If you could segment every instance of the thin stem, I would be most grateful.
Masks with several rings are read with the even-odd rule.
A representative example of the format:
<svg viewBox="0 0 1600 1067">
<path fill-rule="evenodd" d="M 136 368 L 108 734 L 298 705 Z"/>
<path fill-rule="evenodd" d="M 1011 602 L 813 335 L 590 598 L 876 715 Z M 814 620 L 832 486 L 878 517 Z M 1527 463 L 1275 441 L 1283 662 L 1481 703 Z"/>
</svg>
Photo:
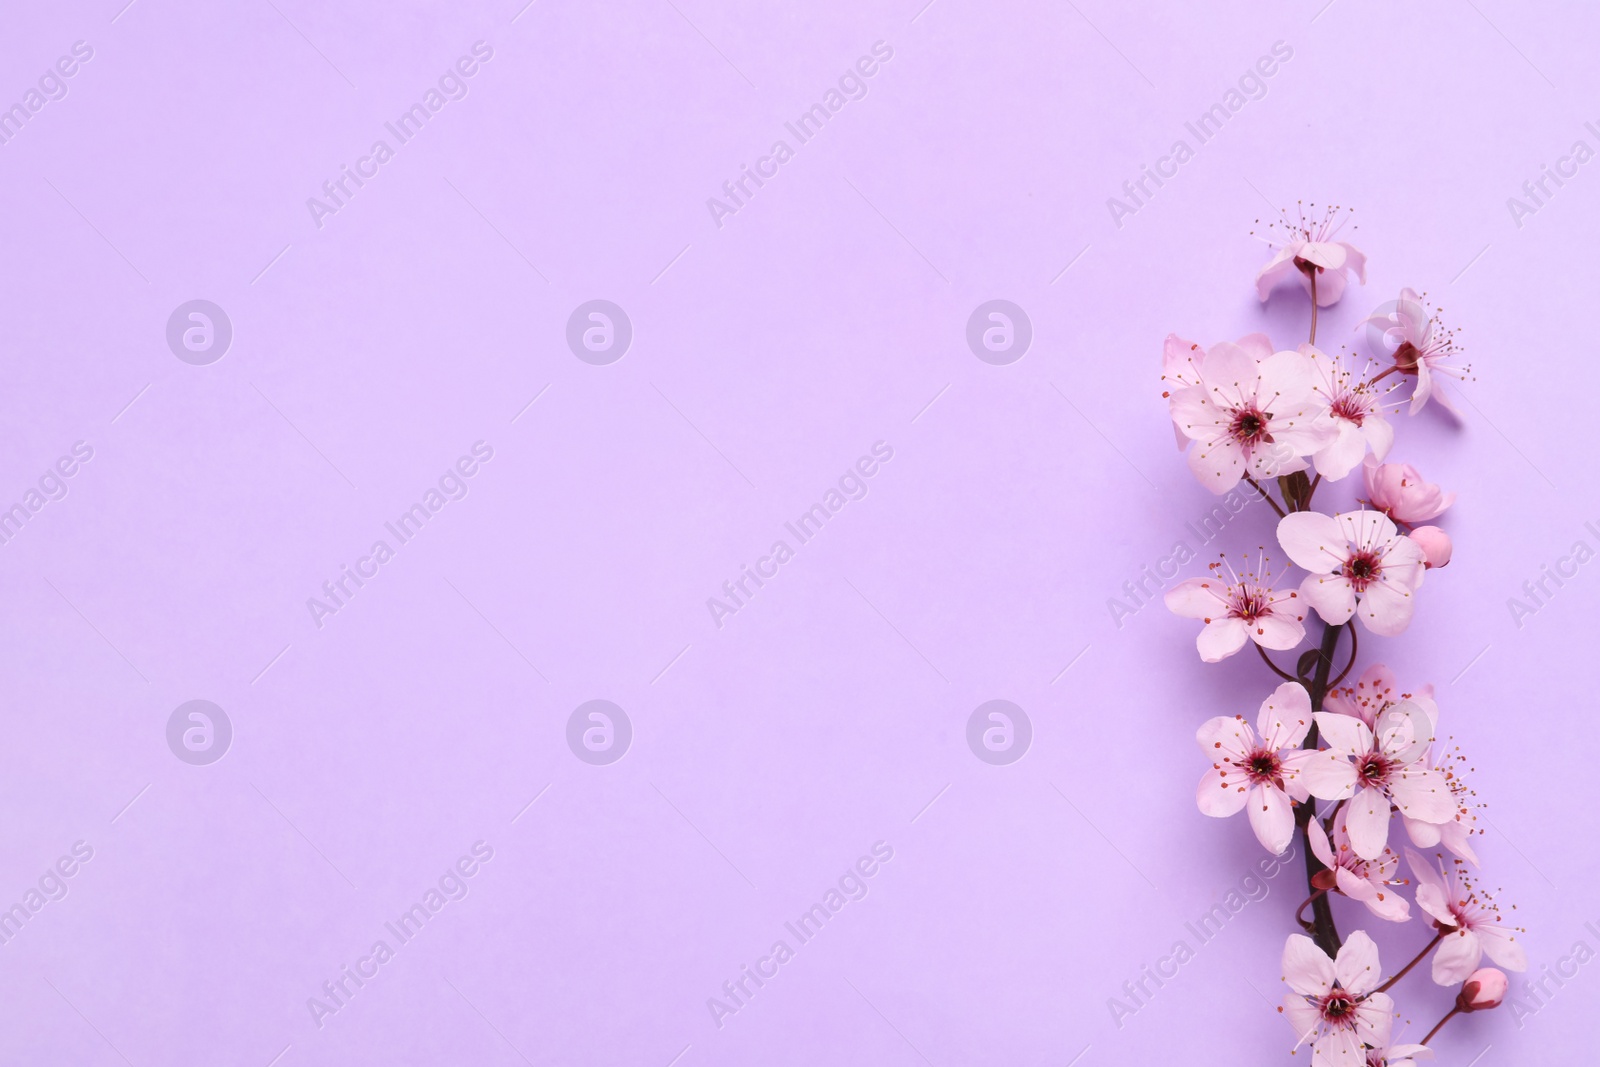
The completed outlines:
<svg viewBox="0 0 1600 1067">
<path fill-rule="evenodd" d="M 1357 656 L 1358 646 L 1358 636 L 1353 618 L 1348 624 L 1351 640 L 1351 646 L 1349 659 L 1343 670 L 1339 674 L 1330 684 L 1330 688 L 1337 687 L 1346 677 L 1353 667 Z"/>
<path fill-rule="evenodd" d="M 1260 645 L 1256 645 L 1257 650 L 1263 660 L 1273 672 L 1286 681 L 1291 682 L 1300 681 L 1296 677 L 1285 672 L 1274 663 Z"/>
<path fill-rule="evenodd" d="M 1385 992 L 1393 986 L 1402 978 L 1436 946 L 1444 936 L 1444 931 L 1440 930 L 1436 935 L 1408 964 L 1379 987 L 1375 992 Z"/>
<path fill-rule="evenodd" d="M 1339 636 L 1345 627 L 1325 625 L 1313 677 L 1307 686 L 1313 711 L 1320 711 L 1329 688 L 1329 681 Z M 1336 956 L 1341 943 L 1333 918 L 1328 896 L 1325 892 L 1313 900 L 1313 939 L 1329 957 Z M 1308 824 L 1315 815 L 1315 805 L 1309 801 L 1300 805 L 1296 813 L 1297 826 L 1303 839 L 1308 888 L 1315 892 L 1314 878 L 1327 868 L 1317 858 L 1310 846 Z M 1320 734 L 1314 722 L 1301 745 L 1303 749 L 1316 751 Z"/>
<path fill-rule="evenodd" d="M 1310 504 L 1316 490 L 1322 479 L 1322 475 L 1319 472 L 1312 481 L 1304 499 L 1304 507 L 1300 510 L 1310 510 Z"/>
<path fill-rule="evenodd" d="M 1324 895 L 1327 891 L 1318 889 L 1314 891 L 1306 900 L 1301 903 L 1295 914 L 1296 921 L 1309 932 L 1314 932 L 1315 924 L 1303 918 L 1303 914 L 1306 907 L 1314 903 L 1320 896 Z"/>
<path fill-rule="evenodd" d="M 1420 1044 L 1427 1045 L 1431 1040 L 1444 1026 L 1449 1020 L 1461 1011 L 1460 1007 L 1455 1007 L 1442 1018 L 1428 1033 L 1422 1040 Z"/>
<path fill-rule="evenodd" d="M 1254 478 L 1248 475 L 1244 475 L 1244 480 L 1257 490 L 1263 500 L 1270 505 L 1280 518 L 1285 517 L 1286 513 L 1282 507 L 1267 492 Z"/>
<path fill-rule="evenodd" d="M 1312 307 L 1309 343 L 1314 345 L 1316 336 L 1318 309 L 1317 298 L 1316 269 L 1314 266 L 1309 272 Z"/>
</svg>

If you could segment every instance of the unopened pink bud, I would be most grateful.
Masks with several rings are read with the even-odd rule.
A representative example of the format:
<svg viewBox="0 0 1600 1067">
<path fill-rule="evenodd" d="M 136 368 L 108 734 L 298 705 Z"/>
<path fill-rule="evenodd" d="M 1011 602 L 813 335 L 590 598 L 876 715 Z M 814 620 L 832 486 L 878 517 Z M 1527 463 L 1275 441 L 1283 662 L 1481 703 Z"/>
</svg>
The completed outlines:
<svg viewBox="0 0 1600 1067">
<path fill-rule="evenodd" d="M 1502 971 L 1492 967 L 1475 970 L 1466 979 L 1457 999 L 1457 1007 L 1464 1012 L 1492 1009 L 1501 1003 L 1507 991 L 1508 979 Z"/>
<path fill-rule="evenodd" d="M 1415 528 L 1409 536 L 1424 552 L 1426 568 L 1431 569 L 1445 566 L 1450 562 L 1452 554 L 1452 542 L 1446 531 L 1434 526 L 1423 526 Z"/>
</svg>

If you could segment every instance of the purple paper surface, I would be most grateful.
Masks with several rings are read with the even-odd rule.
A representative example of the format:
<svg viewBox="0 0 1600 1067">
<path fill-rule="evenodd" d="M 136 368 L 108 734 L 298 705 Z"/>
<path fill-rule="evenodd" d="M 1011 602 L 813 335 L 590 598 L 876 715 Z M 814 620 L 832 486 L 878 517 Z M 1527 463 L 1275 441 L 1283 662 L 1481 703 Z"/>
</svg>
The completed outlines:
<svg viewBox="0 0 1600 1067">
<path fill-rule="evenodd" d="M 1294 287 L 1260 305 L 1250 283 L 1269 253 L 1248 231 L 1298 199 L 1354 205 L 1370 276 L 1320 317 L 1319 341 L 1365 355 L 1361 319 L 1411 285 L 1463 329 L 1477 381 L 1457 390 L 1466 419 L 1399 415 L 1394 454 L 1453 490 L 1454 563 L 1428 576 L 1411 629 L 1361 649 L 1437 695 L 1486 810 L 1483 877 L 1528 929 L 1522 1004 L 1452 1022 L 1436 1044 L 1441 1064 L 1575 1063 L 1588 1054 L 1600 988 L 1592 683 L 1600 528 L 1588 389 L 1600 197 L 1596 13 L 1564 4 L 1307 2 L 736 5 L 677 0 L 348 4 L 100 0 L 11 7 L 0 15 L 0 339 L 0 616 L 7 743 L 0 759 L 0 910 L 0 1062 L 22 1064 L 1101 1064 L 1290 1062 L 1278 958 L 1306 886 L 1298 855 L 1271 879 L 1246 824 L 1198 814 L 1199 722 L 1256 708 L 1274 683 L 1254 655 L 1201 665 L 1192 624 L 1159 605 L 1164 560 L 1271 545 L 1272 517 L 1259 505 L 1222 520 L 1175 450 L 1157 376 L 1168 330 L 1207 344 L 1262 329 L 1284 348 L 1304 340 L 1309 307 Z M 1395 990 L 1407 1038 L 1417 1040 L 1452 1001 L 1420 968 Z M 1392 929 L 1337 901 L 1341 929 L 1367 928 L 1397 966 L 1429 937 L 1421 920 Z M 1012 703 L 1012 763 L 983 747 L 988 702 Z M 1019 329 L 997 354 L 981 340 L 993 300 Z"/>
</svg>

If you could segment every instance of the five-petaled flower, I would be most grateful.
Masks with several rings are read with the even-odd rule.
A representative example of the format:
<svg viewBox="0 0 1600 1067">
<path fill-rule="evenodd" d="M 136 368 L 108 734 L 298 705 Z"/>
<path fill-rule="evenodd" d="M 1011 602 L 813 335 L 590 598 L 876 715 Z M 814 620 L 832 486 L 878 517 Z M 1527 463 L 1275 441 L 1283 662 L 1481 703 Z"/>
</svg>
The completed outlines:
<svg viewBox="0 0 1600 1067">
<path fill-rule="evenodd" d="M 1296 351 L 1281 351 L 1259 358 L 1259 335 L 1251 335 L 1238 344 L 1223 342 L 1210 348 L 1199 365 L 1189 364 L 1199 383 L 1175 391 L 1169 400 L 1173 419 L 1180 431 L 1197 444 L 1189 453 L 1190 467 L 1202 484 L 1218 495 L 1228 492 L 1244 477 L 1267 479 L 1305 469 L 1305 457 L 1320 449 L 1334 434 L 1315 391 L 1311 360 Z"/>
<path fill-rule="evenodd" d="M 1321 476 L 1335 480 L 1344 478 L 1367 456 L 1369 447 L 1378 461 L 1387 455 L 1394 439 L 1394 431 L 1382 409 L 1383 392 L 1358 378 L 1339 360 L 1308 343 L 1298 349 L 1311 360 L 1314 370 L 1314 390 L 1327 411 L 1327 416 L 1337 435 L 1312 457 L 1316 471 Z"/>
<path fill-rule="evenodd" d="M 1203 662 L 1216 663 L 1238 652 L 1249 640 L 1266 649 L 1285 651 L 1297 647 L 1304 638 L 1304 607 L 1296 591 L 1279 592 L 1273 588 L 1263 560 L 1256 571 L 1238 575 L 1230 568 L 1226 580 L 1222 575 L 1222 564 L 1213 561 L 1209 577 L 1187 579 L 1164 594 L 1165 605 L 1177 615 L 1201 620 L 1206 624 L 1197 637 L 1197 647 Z"/>
<path fill-rule="evenodd" d="M 1406 849 L 1407 861 L 1417 881 L 1416 902 L 1445 934 L 1433 958 L 1432 977 L 1439 985 L 1453 985 L 1464 980 L 1474 971 L 1485 953 L 1498 965 L 1519 972 L 1527 969 L 1527 955 L 1516 939 L 1517 930 L 1502 923 L 1498 907 L 1486 895 L 1476 888 L 1457 860 L 1453 871 L 1434 866 L 1411 849 Z"/>
<path fill-rule="evenodd" d="M 1311 1040 L 1314 1044 L 1313 1061 L 1314 1067 L 1367 1067 L 1366 1046 L 1381 1048 L 1388 1045 L 1393 1021 L 1393 1000 L 1385 993 L 1375 991 L 1381 977 L 1378 948 L 1365 931 L 1354 931 L 1332 959 L 1308 937 L 1299 934 L 1289 935 L 1282 958 L 1283 978 L 1292 991 L 1284 996 L 1283 1009 L 1301 1044 Z"/>
<path fill-rule="evenodd" d="M 1384 346 L 1394 345 L 1393 351 L 1383 353 L 1393 359 L 1393 371 L 1417 378 L 1409 409 L 1411 415 L 1421 410 L 1430 398 L 1437 399 L 1442 406 L 1455 413 L 1455 408 L 1434 378 L 1437 373 L 1464 380 L 1470 372 L 1470 366 L 1455 366 L 1450 361 L 1461 352 L 1456 345 L 1453 331 L 1444 329 L 1438 318 L 1430 314 L 1422 302 L 1423 297 L 1410 288 L 1402 288 L 1399 300 L 1389 309 L 1369 317 L 1364 324 L 1380 328 Z"/>
<path fill-rule="evenodd" d="M 1376 860 L 1366 860 L 1356 855 L 1350 845 L 1347 826 L 1342 819 L 1336 824 L 1331 842 L 1320 822 L 1312 818 L 1306 828 L 1313 855 L 1329 870 L 1319 872 L 1312 881 L 1315 888 L 1336 891 L 1365 905 L 1372 914 L 1387 921 L 1402 922 L 1410 918 L 1409 903 L 1394 887 L 1405 882 L 1397 877 L 1400 857 L 1387 846 Z"/>
<path fill-rule="evenodd" d="M 1373 729 L 1357 718 L 1325 711 L 1314 714 L 1321 738 L 1329 744 L 1305 763 L 1301 776 L 1310 794 L 1326 801 L 1350 799 L 1342 811 L 1352 849 L 1360 858 L 1373 861 L 1380 859 L 1388 840 L 1391 806 L 1408 817 L 1431 823 L 1444 823 L 1456 814 L 1456 801 L 1443 774 L 1425 763 L 1428 747 L 1432 739 L 1433 719 L 1423 706 L 1413 701 L 1402 701 L 1383 711 Z"/>
<path fill-rule="evenodd" d="M 1309 695 L 1298 683 L 1283 683 L 1261 704 L 1256 725 L 1254 731 L 1242 716 L 1221 716 L 1205 722 L 1196 733 L 1197 742 L 1214 764 L 1201 780 L 1197 792 L 1198 807 L 1206 816 L 1228 817 L 1247 807 L 1249 822 L 1263 846 L 1277 855 L 1285 851 L 1293 838 L 1295 823 L 1292 801 L 1304 801 L 1309 797 L 1300 779 L 1301 769 L 1315 753 L 1299 748 L 1312 723 Z"/>
<path fill-rule="evenodd" d="M 1368 630 L 1382 636 L 1394 636 L 1407 628 L 1414 610 L 1414 592 L 1423 579 L 1425 558 L 1423 548 L 1400 532 L 1388 517 L 1373 511 L 1348 512 L 1330 516 L 1316 511 L 1293 512 L 1278 522 L 1278 540 L 1292 562 L 1310 572 L 1298 591 L 1328 624 L 1341 625 L 1357 614 Z"/>
<path fill-rule="evenodd" d="M 1285 238 L 1273 257 L 1259 272 L 1256 282 L 1259 297 L 1264 303 L 1277 283 L 1292 275 L 1296 276 L 1308 294 L 1312 292 L 1312 278 L 1316 281 L 1315 296 L 1317 305 L 1324 308 L 1338 302 L 1347 284 L 1347 273 L 1352 273 L 1365 285 L 1365 255 L 1352 244 L 1334 239 L 1349 216 L 1339 208 L 1328 208 L 1321 218 L 1307 217 L 1302 210 L 1297 221 L 1291 221 L 1285 212 L 1272 226 L 1284 232 Z"/>
</svg>

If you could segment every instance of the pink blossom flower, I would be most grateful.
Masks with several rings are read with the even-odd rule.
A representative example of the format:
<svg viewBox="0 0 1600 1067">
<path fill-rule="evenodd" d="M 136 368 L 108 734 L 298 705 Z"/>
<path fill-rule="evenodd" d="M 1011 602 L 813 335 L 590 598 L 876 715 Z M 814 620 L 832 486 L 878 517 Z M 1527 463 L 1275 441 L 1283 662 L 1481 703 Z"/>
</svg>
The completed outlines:
<svg viewBox="0 0 1600 1067">
<path fill-rule="evenodd" d="M 1336 436 L 1313 456 L 1316 471 L 1324 477 L 1336 480 L 1344 478 L 1362 461 L 1369 447 L 1379 461 L 1387 454 L 1393 442 L 1394 432 L 1381 407 L 1382 394 L 1367 382 L 1358 380 L 1341 360 L 1330 356 L 1310 344 L 1302 344 L 1298 350 L 1311 360 L 1315 371 L 1314 388 L 1336 430 Z"/>
<path fill-rule="evenodd" d="M 1443 568 L 1450 562 L 1453 548 L 1451 539 L 1445 531 L 1435 526 L 1422 526 L 1414 528 L 1409 537 L 1423 550 L 1425 569 Z"/>
<path fill-rule="evenodd" d="M 1450 361 L 1461 352 L 1455 343 L 1454 332 L 1444 329 L 1440 320 L 1430 314 L 1421 301 L 1425 298 L 1409 288 L 1404 288 L 1392 308 L 1369 317 L 1364 324 L 1381 328 L 1384 347 L 1395 346 L 1382 354 L 1393 359 L 1395 372 L 1417 378 L 1410 405 L 1410 413 L 1416 414 L 1432 397 L 1451 412 L 1456 410 L 1433 377 L 1442 374 L 1464 380 L 1470 373 L 1470 366 L 1455 366 Z"/>
<path fill-rule="evenodd" d="M 1312 292 L 1312 276 L 1316 278 L 1316 304 L 1322 308 L 1337 303 L 1345 288 L 1347 273 L 1353 273 L 1365 285 L 1365 256 L 1350 243 L 1334 240 L 1348 218 L 1348 211 L 1335 207 L 1326 209 L 1322 218 L 1307 217 L 1302 207 L 1296 221 L 1291 221 L 1285 212 L 1270 227 L 1281 232 L 1281 242 L 1273 257 L 1259 272 L 1256 281 L 1259 298 L 1265 303 L 1273 287 L 1290 275 L 1296 276 L 1308 294 Z"/>
<path fill-rule="evenodd" d="M 1209 349 L 1199 370 L 1200 383 L 1174 392 L 1171 401 L 1172 416 L 1179 429 L 1197 444 L 1189 453 L 1190 467 L 1202 484 L 1220 495 L 1233 488 L 1247 474 L 1261 480 L 1305 469 L 1304 457 L 1319 449 L 1331 435 L 1314 389 L 1313 367 L 1299 352 L 1282 351 L 1258 360 L 1253 355 L 1251 348 L 1223 341 Z"/>
<path fill-rule="evenodd" d="M 1308 795 L 1299 780 L 1301 768 L 1315 753 L 1299 747 L 1311 725 L 1311 708 L 1307 691 L 1297 683 L 1282 683 L 1261 705 L 1254 731 L 1242 716 L 1221 716 L 1207 721 L 1197 730 L 1196 740 L 1214 765 L 1201 780 L 1197 792 L 1197 803 L 1202 813 L 1213 817 L 1228 817 L 1247 807 L 1250 824 L 1263 846 L 1277 855 L 1287 850 L 1296 829 L 1292 801 L 1304 801 Z"/>
<path fill-rule="evenodd" d="M 1382 636 L 1393 636 L 1405 630 L 1414 611 L 1414 590 L 1420 585 L 1424 571 L 1424 552 L 1415 542 L 1400 534 L 1391 519 L 1372 510 L 1331 515 L 1308 511 L 1289 514 L 1278 523 L 1278 540 L 1293 562 L 1311 573 L 1298 590 L 1326 622 L 1340 626 L 1357 613 L 1368 630 Z"/>
<path fill-rule="evenodd" d="M 1203 662 L 1216 663 L 1238 652 L 1249 639 L 1264 648 L 1282 651 L 1297 647 L 1304 638 L 1303 611 L 1297 591 L 1276 592 L 1262 560 L 1257 573 L 1235 574 L 1230 565 L 1226 579 L 1221 573 L 1222 563 L 1210 563 L 1211 576 L 1185 580 L 1164 594 L 1165 605 L 1177 615 L 1202 620 L 1205 624 L 1196 641 Z"/>
<path fill-rule="evenodd" d="M 1393 1022 L 1393 1000 L 1385 993 L 1375 991 L 1381 977 L 1378 947 L 1364 931 L 1354 931 L 1332 959 L 1308 937 L 1298 934 L 1288 936 L 1282 962 L 1284 980 L 1293 992 L 1285 996 L 1282 1009 L 1298 1037 L 1298 1044 L 1313 1041 L 1313 1064 L 1317 1067 L 1363 1067 L 1368 1063 L 1364 1046 L 1387 1047 Z"/>
<path fill-rule="evenodd" d="M 1455 492 L 1443 492 L 1438 485 L 1426 482 L 1415 468 L 1408 464 L 1378 463 L 1380 457 L 1368 456 L 1363 462 L 1363 477 L 1369 505 L 1396 521 L 1409 526 L 1435 518 L 1452 505 L 1456 498 Z"/>
<path fill-rule="evenodd" d="M 1401 705 L 1407 702 L 1415 704 L 1432 725 L 1431 732 L 1438 732 L 1439 711 L 1431 685 L 1422 686 L 1416 692 L 1401 692 L 1393 671 L 1383 664 L 1374 664 L 1365 671 L 1354 686 L 1331 689 L 1324 700 L 1324 711 L 1358 718 L 1377 734 L 1396 716 L 1406 714 Z M 1411 843 L 1421 848 L 1432 848 L 1442 844 L 1456 854 L 1476 864 L 1478 860 L 1468 840 L 1475 831 L 1475 795 L 1465 783 L 1460 765 L 1466 763 L 1458 748 L 1448 752 L 1437 752 L 1435 743 L 1424 745 L 1420 761 L 1424 767 L 1439 772 L 1450 789 L 1454 810 L 1450 818 L 1440 823 L 1431 823 L 1402 812 L 1402 819 Z"/>
<path fill-rule="evenodd" d="M 1417 880 L 1416 902 L 1446 934 L 1432 960 L 1432 978 L 1439 985 L 1453 985 L 1468 978 L 1486 953 L 1497 965 L 1521 972 L 1527 969 L 1527 955 L 1516 939 L 1517 929 L 1502 924 L 1499 909 L 1487 895 L 1476 889 L 1457 859 L 1454 871 L 1432 865 L 1411 849 L 1406 849 L 1408 863 Z"/>
<path fill-rule="evenodd" d="M 1314 715 L 1322 738 L 1330 747 L 1317 752 L 1303 767 L 1304 785 L 1312 795 L 1325 800 L 1351 799 L 1344 809 L 1350 844 L 1357 856 L 1370 861 L 1379 860 L 1387 843 L 1392 806 L 1410 817 L 1433 823 L 1444 823 L 1455 813 L 1455 803 L 1444 775 L 1423 762 L 1434 726 L 1427 712 L 1416 702 L 1404 701 L 1387 710 L 1379 720 L 1376 732 L 1359 719 L 1326 711 Z"/>
<path fill-rule="evenodd" d="M 1175 393 L 1202 384 L 1201 372 L 1207 351 L 1196 343 L 1170 333 L 1164 341 L 1163 354 L 1163 397 L 1169 401 L 1169 411 L 1175 407 Z M 1233 344 L 1259 363 L 1272 355 L 1274 350 L 1270 341 L 1263 333 L 1252 333 L 1241 338 Z M 1192 441 L 1175 422 L 1174 427 L 1179 452 L 1185 450 Z"/>
<path fill-rule="evenodd" d="M 1405 883 L 1394 876 L 1398 873 L 1399 857 L 1392 849 L 1384 848 L 1378 859 L 1370 861 L 1358 857 L 1350 846 L 1347 826 L 1342 818 L 1336 825 L 1332 842 L 1317 819 L 1312 818 L 1306 827 L 1313 854 L 1328 870 L 1317 875 L 1317 888 L 1332 889 L 1363 904 L 1377 917 L 1392 922 L 1406 921 L 1410 918 L 1409 902 L 1391 887 Z M 1332 885 L 1321 884 L 1331 879 Z"/>
<path fill-rule="evenodd" d="M 1482 968 L 1472 972 L 1465 981 L 1457 1001 L 1463 1012 L 1488 1010 L 1498 1006 L 1503 1002 L 1509 983 L 1507 976 L 1496 968 Z"/>
</svg>

